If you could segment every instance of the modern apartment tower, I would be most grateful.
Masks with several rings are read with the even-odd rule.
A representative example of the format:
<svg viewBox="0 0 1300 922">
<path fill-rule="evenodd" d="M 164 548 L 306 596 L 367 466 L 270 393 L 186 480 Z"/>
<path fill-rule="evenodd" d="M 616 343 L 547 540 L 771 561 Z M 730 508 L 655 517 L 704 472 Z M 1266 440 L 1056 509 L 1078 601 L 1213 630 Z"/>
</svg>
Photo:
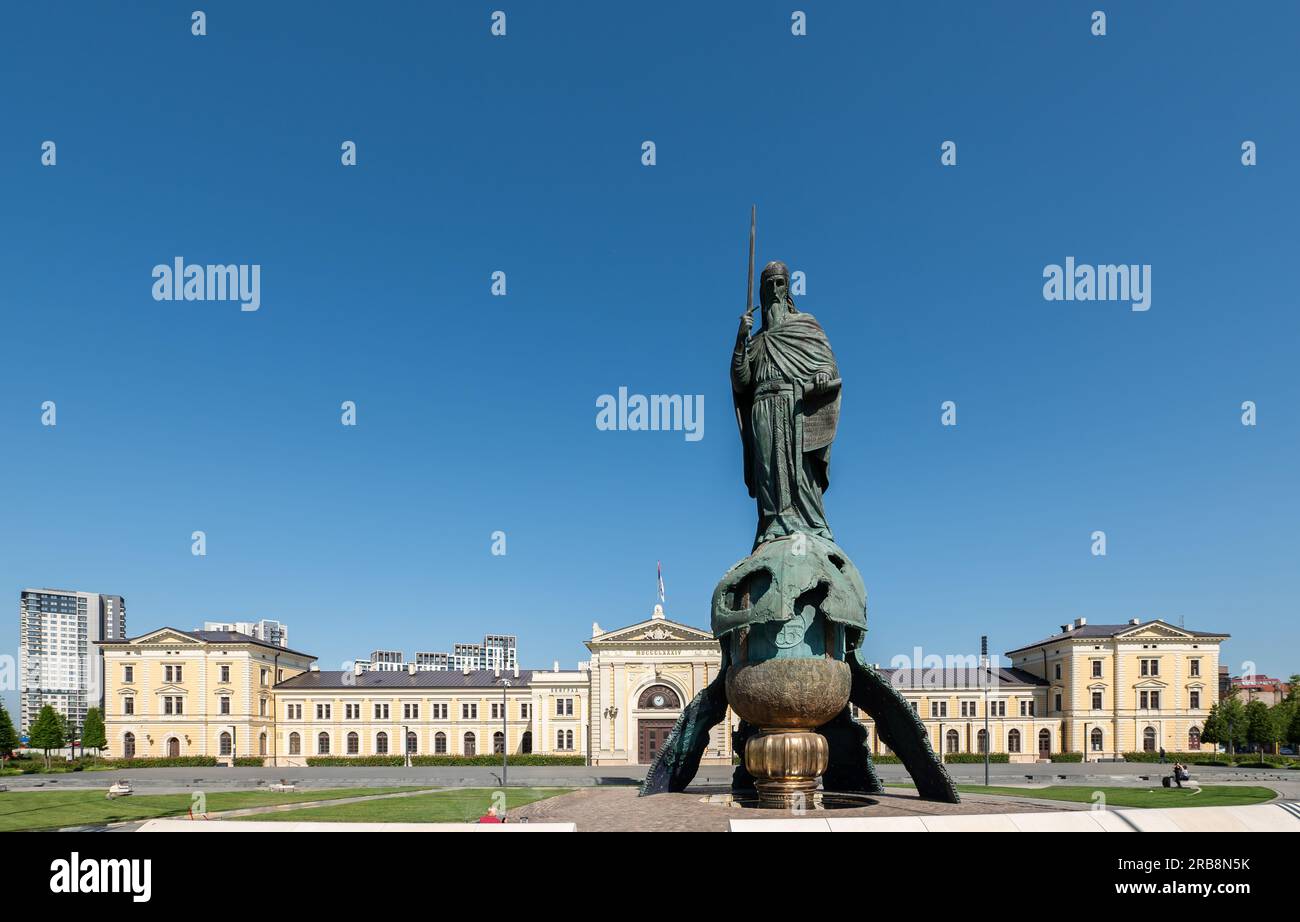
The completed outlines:
<svg viewBox="0 0 1300 922">
<path fill-rule="evenodd" d="M 452 653 L 438 652 L 416 652 L 412 663 L 405 662 L 401 651 L 389 650 L 376 650 L 371 653 L 369 659 L 357 659 L 354 664 L 362 671 L 408 671 L 412 667 L 415 671 L 512 670 L 518 667 L 517 640 L 516 635 L 501 635 L 487 634 L 482 643 L 460 643 L 454 644 Z"/>
<path fill-rule="evenodd" d="M 264 619 L 257 622 L 240 621 L 236 622 L 218 622 L 208 621 L 204 623 L 203 631 L 232 631 L 247 635 L 266 643 L 281 647 L 288 648 L 288 627 L 280 621 Z"/>
<path fill-rule="evenodd" d="M 43 706 L 49 703 L 67 718 L 78 734 L 89 707 L 103 707 L 102 654 L 96 643 L 106 640 L 124 640 L 126 636 L 126 605 L 122 596 L 53 589 L 25 589 L 20 594 L 19 630 L 20 720 L 21 732 L 25 734 Z"/>
</svg>

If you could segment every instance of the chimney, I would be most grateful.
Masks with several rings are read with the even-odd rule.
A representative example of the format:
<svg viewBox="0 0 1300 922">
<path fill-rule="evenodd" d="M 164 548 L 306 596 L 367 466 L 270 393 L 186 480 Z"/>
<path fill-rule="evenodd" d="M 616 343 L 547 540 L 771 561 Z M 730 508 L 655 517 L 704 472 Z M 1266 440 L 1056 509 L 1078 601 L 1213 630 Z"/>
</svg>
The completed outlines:
<svg viewBox="0 0 1300 922">
<path fill-rule="evenodd" d="M 1075 628 L 1079 628 L 1084 626 L 1088 623 L 1085 617 L 1080 617 L 1075 620 L 1074 625 Z"/>
<path fill-rule="evenodd" d="M 413 676 L 416 672 L 416 663 L 407 663 L 407 674 Z"/>
<path fill-rule="evenodd" d="M 467 662 L 462 665 L 462 676 L 468 676 L 470 672 L 470 668 Z"/>
<path fill-rule="evenodd" d="M 353 666 L 353 672 L 354 676 L 361 676 L 364 671 L 363 663 L 360 661 L 354 661 Z"/>
<path fill-rule="evenodd" d="M 559 660 L 555 660 L 553 663 L 553 671 L 558 673 L 560 670 Z"/>
<path fill-rule="evenodd" d="M 513 677 L 518 678 L 519 676 L 519 668 L 516 663 L 513 668 Z"/>
<path fill-rule="evenodd" d="M 499 664 L 494 667 L 494 678 L 499 679 L 501 670 Z"/>
<path fill-rule="evenodd" d="M 1072 624 L 1064 624 L 1060 626 L 1060 633 L 1069 633 L 1072 629 Z"/>
<path fill-rule="evenodd" d="M 1134 626 L 1140 624 L 1140 619 L 1136 618 L 1131 618 L 1128 623 Z"/>
</svg>

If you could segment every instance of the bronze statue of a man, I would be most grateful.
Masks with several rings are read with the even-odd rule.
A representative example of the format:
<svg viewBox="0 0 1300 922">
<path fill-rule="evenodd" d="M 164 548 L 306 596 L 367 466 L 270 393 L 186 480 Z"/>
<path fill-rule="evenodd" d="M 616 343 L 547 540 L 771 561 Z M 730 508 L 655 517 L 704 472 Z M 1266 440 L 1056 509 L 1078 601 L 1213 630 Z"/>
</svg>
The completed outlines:
<svg viewBox="0 0 1300 922">
<path fill-rule="evenodd" d="M 760 282 L 761 331 L 750 338 L 754 310 L 743 313 L 731 362 L 731 382 L 744 453 L 744 475 L 749 494 L 757 500 L 758 523 L 754 547 L 773 539 L 801 533 L 833 539 L 824 511 L 823 494 L 828 487 L 830 452 L 839 416 L 841 384 L 835 359 L 824 331 L 812 315 L 798 311 L 789 290 L 789 272 L 784 262 L 772 261 L 763 269 Z"/>
</svg>

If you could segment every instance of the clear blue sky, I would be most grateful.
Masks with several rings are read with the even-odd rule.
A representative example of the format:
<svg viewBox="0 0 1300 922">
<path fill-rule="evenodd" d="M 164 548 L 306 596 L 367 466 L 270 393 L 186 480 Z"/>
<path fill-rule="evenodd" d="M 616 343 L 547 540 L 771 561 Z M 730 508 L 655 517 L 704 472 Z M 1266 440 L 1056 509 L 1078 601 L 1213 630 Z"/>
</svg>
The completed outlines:
<svg viewBox="0 0 1300 922">
<path fill-rule="evenodd" d="M 487 632 L 517 632 L 525 666 L 578 661 L 593 619 L 610 629 L 648 616 L 662 558 L 670 617 L 705 627 L 714 582 L 750 549 L 755 509 L 743 486 L 726 370 L 740 307 L 749 204 L 759 205 L 759 262 L 780 257 L 809 277 L 800 305 L 824 323 L 847 387 L 827 504 L 831 525 L 868 582 L 873 659 L 908 651 L 970 653 L 984 632 L 998 651 L 1039 638 L 1075 616 L 1099 623 L 1154 617 L 1234 634 L 1225 659 L 1283 675 L 1299 668 L 1297 254 L 1299 15 L 1294 4 L 1010 3 L 884 4 L 196 3 L 19 5 L 7 10 L 0 40 L 0 268 L 5 358 L 0 368 L 0 577 L 11 615 L 2 650 L 16 654 L 18 591 L 29 584 L 119 593 L 128 599 L 129 633 L 218 619 L 281 618 L 325 669 L 375 648 L 444 649 Z M 234 303 L 153 301 L 151 268 L 174 259 L 262 265 L 262 309 L 242 314 Z M 1042 269 L 1067 258 L 1153 265 L 1153 305 L 1044 301 Z M 597 431 L 595 399 L 623 385 L 638 393 L 705 394 L 706 434 Z M 808 36 L 789 34 L 794 5 L 809 12 Z M 489 36 L 491 9 L 507 10 L 508 36 Z M 1089 11 L 1108 11 L 1108 36 L 1090 36 Z M 208 36 L 190 36 L 193 7 L 208 10 Z M 941 401 L 957 401 L 958 427 L 939 426 Z M 359 426 L 340 426 L 341 401 L 358 402 Z M 340 166 L 342 140 L 358 142 L 359 166 Z M 1240 425 L 1241 401 L 1258 402 L 1259 426 Z M 57 401 L 58 427 L 39 425 L 43 400 Z M 939 165 L 942 141 L 958 142 L 958 166 Z M 1090 533 L 1107 531 L 1108 557 L 1090 555 Z M 489 275 L 507 271 L 508 296 L 490 296 Z M 1240 165 L 1244 139 L 1258 142 L 1259 166 Z M 58 166 L 39 165 L 45 139 L 57 141 Z M 208 556 L 190 555 L 194 529 L 208 533 Z M 489 554 L 495 529 L 508 533 L 507 556 Z M 645 139 L 657 142 L 658 165 L 640 165 Z"/>
</svg>

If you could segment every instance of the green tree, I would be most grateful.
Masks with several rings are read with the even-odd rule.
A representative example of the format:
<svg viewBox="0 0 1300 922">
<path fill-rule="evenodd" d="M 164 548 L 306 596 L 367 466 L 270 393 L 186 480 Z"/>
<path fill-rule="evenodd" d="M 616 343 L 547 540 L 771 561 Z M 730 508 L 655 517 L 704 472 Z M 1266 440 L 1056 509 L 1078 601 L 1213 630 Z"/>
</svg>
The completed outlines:
<svg viewBox="0 0 1300 922">
<path fill-rule="evenodd" d="M 66 743 L 66 726 L 63 717 L 49 704 L 42 707 L 35 722 L 30 726 L 29 739 L 32 748 L 43 750 L 46 769 L 50 767 L 50 750 L 62 748 Z"/>
<path fill-rule="evenodd" d="M 1286 740 L 1290 743 L 1296 746 L 1300 746 L 1300 708 L 1294 708 L 1290 721 L 1285 734 Z"/>
<path fill-rule="evenodd" d="M 1228 732 L 1219 703 L 1215 702 L 1211 707 L 1201 731 L 1201 741 L 1213 744 L 1222 744 L 1226 742 Z"/>
<path fill-rule="evenodd" d="M 5 765 L 13 752 L 19 745 L 19 739 L 9 714 L 0 702 L 0 766 Z"/>
<path fill-rule="evenodd" d="M 95 706 L 87 710 L 85 721 L 82 729 L 81 742 L 83 748 L 92 748 L 96 750 L 96 754 L 107 746 L 107 742 L 103 717 L 101 710 Z"/>
<path fill-rule="evenodd" d="M 1263 763 L 1264 747 L 1275 739 L 1275 730 L 1273 718 L 1267 705 L 1258 700 L 1253 700 L 1245 706 L 1246 740 L 1249 745 L 1259 747 L 1260 762 Z"/>
</svg>

